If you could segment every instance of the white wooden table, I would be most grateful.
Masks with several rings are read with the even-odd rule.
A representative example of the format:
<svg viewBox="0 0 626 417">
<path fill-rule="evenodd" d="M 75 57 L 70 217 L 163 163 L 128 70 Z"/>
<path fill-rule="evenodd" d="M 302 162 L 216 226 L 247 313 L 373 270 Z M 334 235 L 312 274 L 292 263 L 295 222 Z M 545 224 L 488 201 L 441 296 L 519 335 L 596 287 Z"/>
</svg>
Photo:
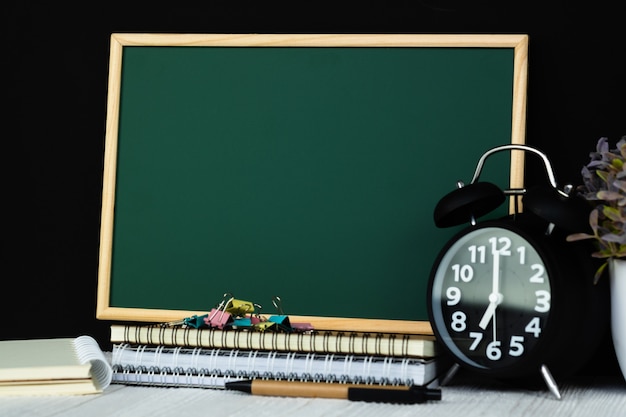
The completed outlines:
<svg viewBox="0 0 626 417">
<path fill-rule="evenodd" d="M 401 405 L 355 402 L 344 400 L 265 397 L 255 396 L 237 392 L 203 389 L 143 387 L 136 387 L 113 384 L 101 394 L 82 396 L 34 397 L 0 397 L 0 417 L 52 416 L 77 417 L 123 416 L 142 417 L 174 416 L 189 417 L 197 416 L 244 417 L 301 417 L 314 416 L 325 417 L 357 415 L 361 417 L 440 416 L 463 417 L 483 416 L 514 417 L 518 416 L 577 417 L 581 416 L 608 417 L 626 416 L 626 382 L 620 377 L 603 377 L 577 378 L 559 385 L 563 399 L 558 400 L 547 390 L 530 391 L 487 382 L 478 382 L 462 375 L 453 379 L 450 384 L 442 389 L 442 400 L 416 405 Z"/>
</svg>

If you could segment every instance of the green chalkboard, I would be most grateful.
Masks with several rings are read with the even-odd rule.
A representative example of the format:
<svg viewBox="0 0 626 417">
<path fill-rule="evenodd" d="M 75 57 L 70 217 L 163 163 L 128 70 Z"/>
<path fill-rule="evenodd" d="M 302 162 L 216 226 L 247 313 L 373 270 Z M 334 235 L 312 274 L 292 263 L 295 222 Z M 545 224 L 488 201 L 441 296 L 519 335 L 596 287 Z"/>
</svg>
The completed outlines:
<svg viewBox="0 0 626 417">
<path fill-rule="evenodd" d="M 399 35 L 112 35 L 111 49 L 97 317 L 115 320 L 168 321 L 211 310 L 226 293 L 260 304 L 271 315 L 273 296 L 280 296 L 285 314 L 305 319 L 317 327 L 374 331 L 427 332 L 426 287 L 430 269 L 439 250 L 455 230 L 437 229 L 433 222 L 434 205 L 461 180 L 470 180 L 480 156 L 493 146 L 523 142 L 527 37 L 520 35 L 485 36 Z M 491 161 L 483 176 L 505 188 L 522 179 L 520 163 L 507 156 Z"/>
</svg>

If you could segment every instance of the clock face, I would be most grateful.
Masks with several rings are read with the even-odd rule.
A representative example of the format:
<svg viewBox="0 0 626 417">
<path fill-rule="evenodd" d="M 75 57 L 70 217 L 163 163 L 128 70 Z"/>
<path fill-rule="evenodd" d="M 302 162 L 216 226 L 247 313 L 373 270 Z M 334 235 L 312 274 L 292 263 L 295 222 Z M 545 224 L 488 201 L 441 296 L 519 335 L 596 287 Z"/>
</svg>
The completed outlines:
<svg viewBox="0 0 626 417">
<path fill-rule="evenodd" d="M 442 253 L 432 272 L 429 286 L 431 322 L 440 341 L 462 363 L 474 369 L 489 372 L 503 371 L 526 362 L 542 341 L 542 334 L 550 318 L 551 306 L 551 286 L 545 262 L 532 244 L 519 234 L 507 228 L 487 226 L 471 229 L 458 237 Z"/>
</svg>

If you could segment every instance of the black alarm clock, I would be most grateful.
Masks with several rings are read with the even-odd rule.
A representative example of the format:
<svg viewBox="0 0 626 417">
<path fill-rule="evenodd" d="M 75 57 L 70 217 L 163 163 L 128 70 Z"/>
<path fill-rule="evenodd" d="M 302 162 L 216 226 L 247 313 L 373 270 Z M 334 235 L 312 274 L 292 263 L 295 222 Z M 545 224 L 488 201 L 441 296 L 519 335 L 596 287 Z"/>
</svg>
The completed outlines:
<svg viewBox="0 0 626 417">
<path fill-rule="evenodd" d="M 596 351 L 608 328 L 608 287 L 592 282 L 597 264 L 587 243 L 565 241 L 566 234 L 587 230 L 590 207 L 582 198 L 570 194 L 571 186 L 559 191 L 549 159 L 540 150 L 524 145 L 504 145 L 490 150 L 481 157 L 471 183 L 466 186 L 462 184 L 439 201 L 434 212 L 435 224 L 439 227 L 457 226 L 467 223 L 467 227 L 454 235 L 442 249 L 433 265 L 428 284 L 428 315 L 436 338 L 458 367 L 489 377 L 533 385 L 545 383 L 556 396 L 560 398 L 556 379 L 573 375 L 585 365 Z M 514 149 L 539 155 L 544 163 L 550 184 L 532 189 L 501 189 L 491 183 L 478 181 L 485 160 L 494 153 Z M 515 199 L 513 214 L 480 222 L 478 218 L 490 212 L 506 200 L 508 195 Z"/>
</svg>

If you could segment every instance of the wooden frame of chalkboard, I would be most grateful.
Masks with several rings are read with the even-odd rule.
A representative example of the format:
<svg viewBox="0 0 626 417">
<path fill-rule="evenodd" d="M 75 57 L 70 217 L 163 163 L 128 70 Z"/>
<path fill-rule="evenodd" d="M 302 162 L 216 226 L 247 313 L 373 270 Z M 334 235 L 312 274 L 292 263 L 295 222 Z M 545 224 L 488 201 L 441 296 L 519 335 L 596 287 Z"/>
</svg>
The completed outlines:
<svg viewBox="0 0 626 417">
<path fill-rule="evenodd" d="M 165 322 L 208 312 L 228 293 L 263 306 L 260 315 L 273 314 L 272 297 L 280 296 L 283 311 L 294 322 L 310 322 L 315 329 L 432 334 L 426 312 L 426 286 L 434 256 L 455 230 L 435 229 L 431 213 L 437 200 L 473 173 L 476 162 L 486 150 L 507 143 L 525 143 L 528 35 L 308 34 L 111 34 L 97 306 L 97 319 L 122 321 Z M 507 183 L 502 187 L 520 188 L 523 184 L 523 153 L 514 151 L 483 176 Z"/>
</svg>

